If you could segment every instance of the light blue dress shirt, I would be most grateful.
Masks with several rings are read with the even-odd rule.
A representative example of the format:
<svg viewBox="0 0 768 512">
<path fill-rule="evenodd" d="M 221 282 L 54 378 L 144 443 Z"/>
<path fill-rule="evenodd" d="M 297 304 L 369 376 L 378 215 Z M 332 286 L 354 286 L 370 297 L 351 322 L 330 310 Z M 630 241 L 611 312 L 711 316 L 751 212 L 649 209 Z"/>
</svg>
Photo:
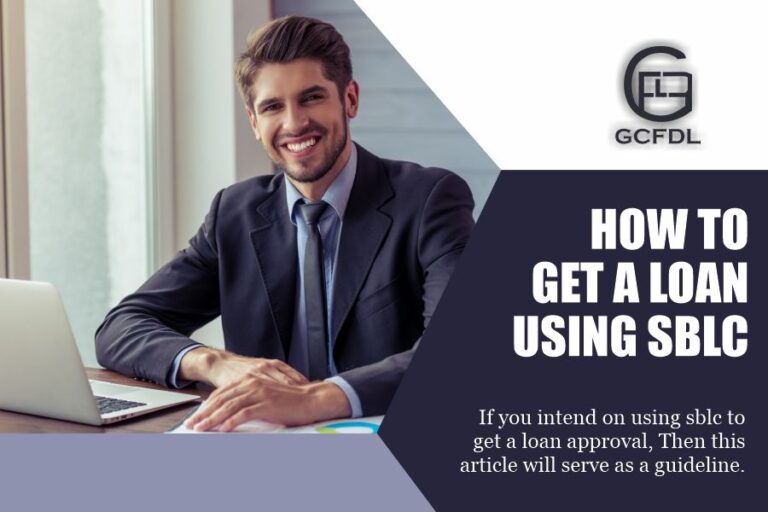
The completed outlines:
<svg viewBox="0 0 768 512">
<path fill-rule="evenodd" d="M 330 378 L 326 379 L 340 387 L 347 397 L 351 407 L 353 417 L 361 417 L 362 407 L 358 395 L 347 381 L 339 376 L 332 356 L 333 352 L 332 323 L 334 274 L 338 253 L 338 248 L 344 215 L 356 174 L 357 162 L 357 151 L 353 143 L 349 159 L 339 174 L 329 187 L 322 198 L 329 206 L 323 213 L 318 223 L 323 248 L 324 270 L 327 309 L 328 359 Z M 287 362 L 291 367 L 308 368 L 308 347 L 304 290 L 304 255 L 307 236 L 307 229 L 298 211 L 298 204 L 308 202 L 293 185 L 290 181 L 286 179 L 286 200 L 292 223 L 297 227 L 298 272 L 296 302 L 291 342 Z M 171 373 L 171 383 L 175 388 L 190 384 L 176 379 L 181 359 L 186 353 L 204 345 L 195 345 L 184 349 L 175 357 Z"/>
</svg>

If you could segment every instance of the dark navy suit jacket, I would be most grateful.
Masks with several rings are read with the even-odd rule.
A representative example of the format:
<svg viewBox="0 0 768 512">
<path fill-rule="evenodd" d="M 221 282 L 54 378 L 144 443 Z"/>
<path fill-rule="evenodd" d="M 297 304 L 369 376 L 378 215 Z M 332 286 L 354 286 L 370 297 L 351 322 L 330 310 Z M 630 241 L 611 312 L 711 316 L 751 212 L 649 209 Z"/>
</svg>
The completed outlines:
<svg viewBox="0 0 768 512">
<path fill-rule="evenodd" d="M 462 179 L 448 171 L 378 158 L 358 146 L 358 168 L 341 230 L 336 266 L 332 317 L 335 366 L 360 397 L 364 416 L 384 413 L 410 361 L 415 346 L 434 311 L 473 227 L 471 192 Z M 205 220 L 187 248 L 149 278 L 143 286 L 110 311 L 96 334 L 96 354 L 101 365 L 122 373 L 169 386 L 169 370 L 178 351 L 195 343 L 187 336 L 221 314 L 226 349 L 242 355 L 286 360 L 291 341 L 297 278 L 296 227 L 291 223 L 285 200 L 285 177 L 280 175 L 253 178 L 219 191 Z"/>
</svg>

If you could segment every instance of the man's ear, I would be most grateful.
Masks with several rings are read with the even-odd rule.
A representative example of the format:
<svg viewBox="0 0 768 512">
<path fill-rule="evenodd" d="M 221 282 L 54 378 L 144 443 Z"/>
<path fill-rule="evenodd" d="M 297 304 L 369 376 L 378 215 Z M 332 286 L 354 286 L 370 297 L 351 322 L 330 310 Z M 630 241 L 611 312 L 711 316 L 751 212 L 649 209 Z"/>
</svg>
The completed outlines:
<svg viewBox="0 0 768 512">
<path fill-rule="evenodd" d="M 261 140 L 261 136 L 258 128 L 256 116 L 252 108 L 246 106 L 245 109 L 249 119 L 249 123 L 254 133 L 256 139 L 259 141 Z"/>
<path fill-rule="evenodd" d="M 356 117 L 359 105 L 359 85 L 355 80 L 351 80 L 347 86 L 345 93 L 345 109 L 347 117 L 350 119 Z"/>
</svg>

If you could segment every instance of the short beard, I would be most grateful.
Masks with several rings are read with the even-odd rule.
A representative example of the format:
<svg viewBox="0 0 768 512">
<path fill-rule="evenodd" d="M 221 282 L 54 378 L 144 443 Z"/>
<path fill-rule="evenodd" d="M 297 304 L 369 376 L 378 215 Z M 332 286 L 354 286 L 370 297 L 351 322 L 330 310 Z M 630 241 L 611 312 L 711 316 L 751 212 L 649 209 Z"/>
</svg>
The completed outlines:
<svg viewBox="0 0 768 512">
<path fill-rule="evenodd" d="M 342 124 L 344 128 L 343 135 L 338 145 L 331 149 L 331 157 L 326 160 L 322 166 L 312 173 L 304 176 L 297 176 L 284 166 L 276 163 L 278 168 L 290 178 L 294 181 L 300 183 L 313 183 L 325 177 L 331 170 L 339 158 L 345 147 L 348 136 L 348 126 L 345 118 Z"/>
</svg>

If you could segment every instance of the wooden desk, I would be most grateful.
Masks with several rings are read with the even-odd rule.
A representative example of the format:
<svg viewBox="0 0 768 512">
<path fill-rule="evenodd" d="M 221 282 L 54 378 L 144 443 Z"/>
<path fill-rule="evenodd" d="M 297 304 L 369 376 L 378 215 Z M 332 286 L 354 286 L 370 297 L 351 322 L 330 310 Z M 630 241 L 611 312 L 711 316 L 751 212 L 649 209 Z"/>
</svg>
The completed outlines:
<svg viewBox="0 0 768 512">
<path fill-rule="evenodd" d="M 174 426 L 199 404 L 199 401 L 177 406 L 106 426 L 99 427 L 16 413 L 0 410 L 0 432 L 5 433 L 116 433 L 143 432 L 165 432 Z M 129 378 L 108 370 L 92 369 L 86 369 L 89 379 L 156 389 L 166 389 L 159 386 Z M 200 386 L 177 391 L 184 393 L 193 394 L 205 398 L 211 393 L 211 388 Z"/>
</svg>

